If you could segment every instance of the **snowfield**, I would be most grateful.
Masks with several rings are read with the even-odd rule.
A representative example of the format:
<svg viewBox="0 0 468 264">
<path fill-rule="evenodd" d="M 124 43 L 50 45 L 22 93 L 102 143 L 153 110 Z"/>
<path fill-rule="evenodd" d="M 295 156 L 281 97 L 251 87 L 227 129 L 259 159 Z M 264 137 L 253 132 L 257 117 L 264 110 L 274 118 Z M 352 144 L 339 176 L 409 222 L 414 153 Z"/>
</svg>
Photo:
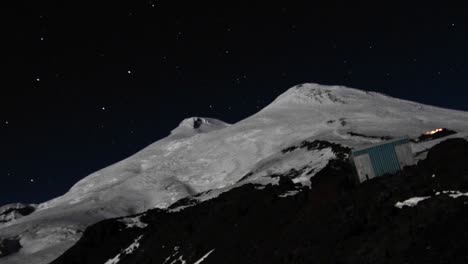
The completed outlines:
<svg viewBox="0 0 468 264">
<path fill-rule="evenodd" d="M 380 141 L 382 137 L 395 137 L 407 136 L 415 139 L 424 132 L 443 127 L 458 131 L 453 137 L 468 137 L 468 113 L 425 105 L 389 97 L 382 94 L 338 86 L 325 86 L 317 84 L 303 84 L 291 88 L 258 113 L 235 124 L 228 124 L 215 119 L 194 117 L 186 119 L 167 137 L 158 141 L 126 159 L 83 178 L 63 195 L 39 205 L 34 213 L 14 220 L 0 226 L 0 238 L 19 237 L 23 248 L 17 253 L 0 259 L 0 263 L 48 263 L 57 257 L 77 241 L 86 227 L 103 219 L 136 214 L 154 208 L 166 208 L 182 198 L 205 192 L 199 199 L 208 199 L 233 186 L 253 182 L 266 184 L 275 183 L 273 178 L 264 177 L 276 173 L 284 173 L 294 169 L 301 171 L 294 181 L 308 185 L 310 177 L 322 169 L 336 154 L 329 148 L 307 150 L 298 148 L 290 152 L 283 151 L 304 141 L 319 140 L 336 143 L 351 148 L 356 148 Z M 420 152 L 419 160 L 424 158 L 424 150 L 441 141 L 435 140 L 412 145 L 414 152 Z M 136 219 L 128 221 L 130 227 L 143 227 Z M 243 182 L 239 180 L 250 174 Z"/>
</svg>

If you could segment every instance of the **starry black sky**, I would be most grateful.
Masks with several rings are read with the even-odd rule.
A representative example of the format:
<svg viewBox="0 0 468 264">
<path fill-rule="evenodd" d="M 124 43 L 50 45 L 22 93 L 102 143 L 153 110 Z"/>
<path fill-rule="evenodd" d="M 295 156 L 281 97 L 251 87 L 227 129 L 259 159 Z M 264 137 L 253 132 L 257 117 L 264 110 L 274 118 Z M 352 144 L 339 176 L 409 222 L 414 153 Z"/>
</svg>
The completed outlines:
<svg viewBox="0 0 468 264">
<path fill-rule="evenodd" d="M 411 1 L 400 5 L 393 1 L 376 1 L 372 3 L 345 1 L 308 1 L 308 5 L 294 1 L 281 1 L 280 5 L 269 1 L 255 2 L 138 0 L 118 1 L 18 1 L 2 6 L 2 80 L 0 92 L 0 204 L 15 202 L 41 202 L 64 193 L 77 181 L 90 173 L 120 160 L 168 134 L 182 119 L 192 116 L 214 117 L 232 123 L 247 117 L 266 105 L 291 86 L 305 82 L 342 85 L 381 92 L 397 97 L 449 108 L 468 110 L 468 31 L 467 6 Z"/>
</svg>

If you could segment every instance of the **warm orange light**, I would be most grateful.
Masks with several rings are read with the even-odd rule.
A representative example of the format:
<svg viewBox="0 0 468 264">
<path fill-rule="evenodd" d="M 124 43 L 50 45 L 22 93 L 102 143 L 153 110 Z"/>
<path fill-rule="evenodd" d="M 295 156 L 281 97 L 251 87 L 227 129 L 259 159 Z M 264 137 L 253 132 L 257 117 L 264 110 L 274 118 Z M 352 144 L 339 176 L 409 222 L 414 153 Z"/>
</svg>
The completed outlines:
<svg viewBox="0 0 468 264">
<path fill-rule="evenodd" d="M 441 128 L 437 128 L 439 129 L 436 129 L 432 131 L 426 132 L 425 135 L 433 135 L 437 133 L 441 132 L 445 129 Z"/>
</svg>

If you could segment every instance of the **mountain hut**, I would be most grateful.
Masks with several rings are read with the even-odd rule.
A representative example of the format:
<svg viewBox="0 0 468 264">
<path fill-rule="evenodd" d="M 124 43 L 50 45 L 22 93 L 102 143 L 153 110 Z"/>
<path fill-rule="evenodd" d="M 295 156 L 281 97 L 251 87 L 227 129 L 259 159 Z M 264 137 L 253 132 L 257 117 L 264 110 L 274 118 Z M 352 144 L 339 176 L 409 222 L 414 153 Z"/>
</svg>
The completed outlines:
<svg viewBox="0 0 468 264">
<path fill-rule="evenodd" d="M 415 163 L 409 138 L 405 137 L 405 138 L 396 139 L 380 143 L 359 149 L 353 150 L 351 154 L 351 161 L 353 164 L 356 172 L 354 182 L 361 183 L 367 180 L 387 174 L 393 174 L 401 170 L 405 166 L 412 165 Z"/>
</svg>

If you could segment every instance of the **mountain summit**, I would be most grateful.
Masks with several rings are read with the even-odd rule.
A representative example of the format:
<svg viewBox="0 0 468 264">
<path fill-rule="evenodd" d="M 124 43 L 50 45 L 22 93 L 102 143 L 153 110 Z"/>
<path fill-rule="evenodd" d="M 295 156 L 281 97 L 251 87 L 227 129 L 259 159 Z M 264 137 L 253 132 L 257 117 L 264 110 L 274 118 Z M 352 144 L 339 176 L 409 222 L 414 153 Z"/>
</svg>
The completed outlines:
<svg viewBox="0 0 468 264">
<path fill-rule="evenodd" d="M 280 95 L 277 99 L 273 101 L 270 107 L 276 106 L 279 107 L 284 107 L 296 105 L 310 105 L 333 104 L 346 104 L 346 100 L 349 96 L 356 95 L 365 95 L 365 92 L 359 90 L 348 88 L 341 86 L 328 86 L 312 83 L 298 85 L 289 89 L 284 93 Z"/>
<path fill-rule="evenodd" d="M 185 118 L 181 123 L 180 123 L 178 127 L 171 131 L 171 135 L 185 135 L 187 136 L 197 134 L 206 133 L 220 129 L 222 129 L 230 125 L 218 119 L 211 118 L 197 117 Z"/>
</svg>

